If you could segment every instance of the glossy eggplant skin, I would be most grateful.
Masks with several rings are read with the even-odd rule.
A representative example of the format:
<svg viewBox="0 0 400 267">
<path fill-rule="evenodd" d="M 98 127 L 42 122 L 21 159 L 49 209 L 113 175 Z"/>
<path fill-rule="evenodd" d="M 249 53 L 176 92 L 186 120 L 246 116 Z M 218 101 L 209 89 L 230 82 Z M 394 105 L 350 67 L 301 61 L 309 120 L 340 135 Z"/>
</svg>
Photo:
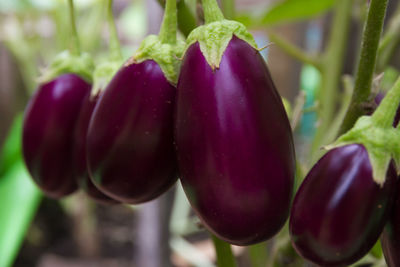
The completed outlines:
<svg viewBox="0 0 400 267">
<path fill-rule="evenodd" d="M 258 51 L 234 35 L 224 53 L 219 68 L 212 70 L 203 55 L 197 42 L 188 48 L 183 61 L 177 88 L 177 102 L 175 126 L 175 137 L 180 174 L 183 187 L 192 206 L 204 225 L 219 238 L 236 245 L 248 245 L 260 242 L 269 238 L 276 234 L 284 224 L 288 216 L 294 181 L 295 156 L 290 126 L 280 97 L 276 90 L 266 65 Z"/>
<path fill-rule="evenodd" d="M 72 151 L 73 143 L 73 133 L 82 103 L 85 97 L 90 91 L 91 85 L 75 74 L 69 74 L 62 75 L 49 82 L 42 84 L 31 99 L 26 109 L 23 126 L 23 153 L 26 165 L 31 175 L 40 188 L 50 197 L 57 198 L 65 196 L 73 192 L 77 189 L 77 185 L 73 172 Z"/>
<path fill-rule="evenodd" d="M 80 188 L 92 199 L 99 203 L 104 204 L 115 204 L 119 202 L 107 196 L 97 189 L 89 177 L 86 156 L 86 138 L 89 124 L 91 116 L 99 98 L 99 94 L 92 96 L 90 92 L 85 98 L 82 105 L 77 122 L 74 133 L 74 144 L 73 153 L 74 171 L 74 175 Z"/>
<path fill-rule="evenodd" d="M 306 259 L 323 266 L 336 266 L 349 265 L 364 256 L 373 246 L 379 237 L 387 220 L 393 201 L 396 182 L 396 173 L 392 164 L 388 170 L 386 181 L 382 187 L 373 181 L 372 170 L 367 152 L 363 145 L 354 144 L 333 149 L 323 156 L 310 171 L 301 185 L 294 199 L 289 222 L 289 229 L 293 245 L 297 252 Z"/>
<path fill-rule="evenodd" d="M 396 201 L 392 210 L 391 211 L 389 219 L 387 223 L 381 236 L 381 242 L 382 248 L 386 262 L 389 267 L 395 267 L 400 266 L 400 193 L 400 183 L 398 180 L 397 184 Z"/>
<path fill-rule="evenodd" d="M 107 195 L 121 202 L 136 204 L 154 199 L 170 188 L 177 181 L 177 165 L 173 142 L 173 116 L 176 88 L 168 82 L 158 64 L 152 60 L 147 60 L 140 63 L 126 63 L 116 74 L 102 94 L 94 110 L 89 126 L 87 138 L 87 157 L 92 180 L 98 189 Z"/>
</svg>

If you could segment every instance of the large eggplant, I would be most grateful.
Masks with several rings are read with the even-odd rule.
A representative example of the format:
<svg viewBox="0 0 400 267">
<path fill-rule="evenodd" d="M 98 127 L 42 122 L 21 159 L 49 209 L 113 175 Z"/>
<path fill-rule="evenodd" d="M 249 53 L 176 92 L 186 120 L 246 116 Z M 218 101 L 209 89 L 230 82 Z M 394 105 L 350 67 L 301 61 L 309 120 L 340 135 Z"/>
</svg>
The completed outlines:
<svg viewBox="0 0 400 267">
<path fill-rule="evenodd" d="M 394 206 L 392 210 L 387 224 L 386 225 L 381 237 L 381 242 L 382 248 L 386 262 L 389 267 L 395 267 L 400 266 L 400 194 L 399 196 L 400 190 L 400 181 L 397 185 L 396 197 L 396 201 Z"/>
<path fill-rule="evenodd" d="M 94 200 L 100 203 L 109 204 L 114 204 L 118 202 L 107 196 L 97 189 L 89 177 L 86 156 L 86 138 L 90 119 L 99 97 L 99 93 L 93 96 L 91 93 L 88 93 L 83 102 L 79 115 L 75 129 L 74 134 L 73 160 L 74 164 L 74 175 L 80 188 L 85 191 L 88 196 Z"/>
<path fill-rule="evenodd" d="M 73 172 L 72 150 L 73 144 L 73 133 L 84 98 L 90 93 L 91 85 L 77 75 L 69 73 L 58 76 L 50 81 L 39 86 L 37 91 L 28 104 L 25 113 L 23 128 L 23 154 L 28 169 L 34 180 L 39 186 L 48 196 L 56 198 L 64 196 L 74 192 L 77 188 L 77 184 Z"/>
<path fill-rule="evenodd" d="M 140 63 L 130 60 L 119 70 L 107 86 L 94 110 L 89 126 L 87 138 L 87 158 L 92 181 L 102 192 L 119 201 L 134 204 L 145 202 L 155 198 L 164 192 L 174 184 L 177 178 L 177 166 L 173 143 L 173 113 L 175 93 L 175 88 L 166 78 L 159 65 L 153 60 L 146 60 Z"/>
<path fill-rule="evenodd" d="M 177 89 L 177 104 L 175 126 L 175 132 L 178 160 L 182 184 L 192 206 L 204 225 L 219 238 L 236 245 L 248 245 L 268 239 L 279 231 L 287 219 L 292 195 L 295 164 L 295 156 L 291 130 L 281 99 L 276 90 L 265 62 L 256 49 L 243 40 L 233 35 L 222 57 L 219 68 L 213 69 L 206 60 L 197 41 L 187 49 L 183 62 Z"/>
<path fill-rule="evenodd" d="M 363 145 L 354 144 L 332 149 L 317 162 L 308 174 L 298 191 L 293 203 L 289 225 L 290 233 L 294 247 L 298 253 L 308 260 L 323 266 L 337 266 L 348 265 L 356 261 L 366 254 L 373 246 L 379 237 L 387 220 L 389 212 L 392 206 L 396 180 L 396 173 L 392 164 L 388 170 L 386 180 L 382 187 L 373 180 L 372 169 L 367 151 Z"/>
</svg>

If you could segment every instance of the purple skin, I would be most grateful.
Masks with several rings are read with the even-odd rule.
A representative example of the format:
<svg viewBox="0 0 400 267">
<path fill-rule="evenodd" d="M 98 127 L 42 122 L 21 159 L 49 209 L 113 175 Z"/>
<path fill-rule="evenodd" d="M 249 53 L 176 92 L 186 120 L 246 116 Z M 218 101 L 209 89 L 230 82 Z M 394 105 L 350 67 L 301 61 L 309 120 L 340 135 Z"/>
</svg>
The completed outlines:
<svg viewBox="0 0 400 267">
<path fill-rule="evenodd" d="M 397 197 L 394 207 L 391 211 L 390 217 L 381 236 L 381 243 L 386 262 L 389 267 L 395 267 L 400 266 L 400 194 L 399 196 L 400 190 L 400 182 L 397 183 L 397 189 L 396 193 Z"/>
<path fill-rule="evenodd" d="M 185 55 L 177 88 L 177 102 L 175 131 L 178 159 L 183 187 L 192 206 L 204 225 L 219 238 L 236 245 L 248 245 L 260 242 L 269 238 L 276 234 L 284 224 L 288 216 L 294 181 L 295 155 L 290 125 L 280 97 L 276 90 L 266 64 L 258 52 L 245 41 L 233 36 L 222 58 L 219 69 L 212 70 L 200 50 L 198 42 L 191 45 Z"/>
<path fill-rule="evenodd" d="M 306 259 L 323 266 L 334 266 L 349 265 L 364 256 L 375 244 L 386 222 L 393 200 L 396 182 L 396 174 L 393 165 L 389 168 L 385 185 L 381 187 L 372 179 L 372 170 L 366 149 L 362 145 L 354 144 L 333 149 L 321 158 L 313 167 L 298 190 L 293 203 L 289 225 L 289 229 L 293 245 L 297 252 Z"/>
<path fill-rule="evenodd" d="M 115 204 L 119 202 L 107 196 L 98 190 L 93 183 L 90 178 L 87 170 L 86 153 L 86 138 L 90 119 L 94 109 L 100 95 L 93 96 L 89 93 L 85 98 L 79 115 L 74 133 L 74 146 L 73 155 L 75 176 L 77 180 L 79 187 L 86 192 L 89 197 L 99 203 L 106 204 Z"/>
<path fill-rule="evenodd" d="M 87 157 L 92 180 L 98 189 L 107 195 L 121 202 L 136 204 L 154 199 L 169 189 L 177 181 L 177 166 L 173 143 L 173 114 L 176 89 L 168 82 L 158 64 L 152 60 L 147 60 L 141 63 L 126 64 L 119 70 L 101 96 L 90 121 L 87 139 Z"/>
<path fill-rule="evenodd" d="M 64 74 L 49 82 L 41 85 L 40 86 L 28 104 L 25 113 L 23 129 L 23 153 L 26 165 L 31 175 L 40 188 L 49 196 L 53 198 L 59 198 L 74 192 L 77 188 L 76 180 L 73 174 L 72 159 L 73 133 L 83 100 L 90 91 L 91 85 L 75 74 Z"/>
</svg>

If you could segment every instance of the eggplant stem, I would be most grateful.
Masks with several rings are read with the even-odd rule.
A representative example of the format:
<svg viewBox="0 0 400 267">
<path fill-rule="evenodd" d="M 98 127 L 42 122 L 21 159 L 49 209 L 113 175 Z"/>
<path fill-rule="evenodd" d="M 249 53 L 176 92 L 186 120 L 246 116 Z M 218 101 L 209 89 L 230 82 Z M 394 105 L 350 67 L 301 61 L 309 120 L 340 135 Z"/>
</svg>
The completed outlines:
<svg viewBox="0 0 400 267">
<path fill-rule="evenodd" d="M 72 32 L 72 40 L 73 44 L 72 45 L 71 54 L 76 55 L 80 55 L 81 52 L 80 47 L 79 39 L 76 27 L 75 18 L 75 14 L 74 9 L 73 0 L 68 0 L 69 11 L 70 23 L 71 28 Z"/>
<path fill-rule="evenodd" d="M 176 44 L 177 38 L 176 39 L 177 29 L 177 11 L 176 0 L 166 0 L 166 4 L 165 9 L 163 21 L 160 29 L 159 36 L 161 43 L 172 44 Z"/>
<path fill-rule="evenodd" d="M 211 234 L 212 240 L 215 248 L 217 260 L 217 266 L 220 267 L 235 267 L 236 265 L 235 259 L 232 252 L 231 246 L 230 244 L 223 241 L 216 237 L 215 235 Z"/>
<path fill-rule="evenodd" d="M 378 107 L 372 115 L 372 119 L 375 127 L 379 127 L 388 128 L 392 127 L 392 126 L 400 100 L 400 76 L 396 81 L 392 88 L 388 92 L 381 102 Z"/>
<path fill-rule="evenodd" d="M 113 0 L 108 0 L 107 13 L 107 18 L 110 36 L 109 46 L 110 54 L 111 59 L 114 60 L 118 61 L 122 60 L 122 56 L 119 39 L 118 40 L 118 35 L 116 26 L 113 14 L 113 7 L 112 9 L 113 4 Z"/>
<path fill-rule="evenodd" d="M 388 0 L 371 0 L 364 31 L 362 39 L 362 47 L 355 80 L 355 85 L 351 102 L 348 110 L 341 126 L 340 135 L 349 130 L 360 116 L 364 114 L 364 112 L 361 103 L 366 102 L 370 96 L 374 71 L 376 63 L 379 42 L 381 35 L 388 2 Z"/>
<path fill-rule="evenodd" d="M 205 24 L 207 24 L 218 21 L 224 20 L 224 16 L 217 3 L 216 0 L 202 0 L 203 11 L 204 11 Z"/>
</svg>

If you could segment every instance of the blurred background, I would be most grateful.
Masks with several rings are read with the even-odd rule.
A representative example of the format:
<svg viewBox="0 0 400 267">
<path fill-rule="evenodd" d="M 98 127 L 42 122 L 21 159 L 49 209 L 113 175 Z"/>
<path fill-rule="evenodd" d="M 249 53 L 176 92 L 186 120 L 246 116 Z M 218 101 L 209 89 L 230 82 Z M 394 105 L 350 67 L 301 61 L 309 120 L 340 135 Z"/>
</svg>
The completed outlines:
<svg viewBox="0 0 400 267">
<path fill-rule="evenodd" d="M 139 206 L 116 205 L 112 206 L 97 204 L 80 192 L 61 200 L 53 200 L 43 196 L 31 181 L 21 160 L 20 150 L 20 124 L 22 113 L 29 98 L 37 86 L 37 77 L 58 53 L 70 47 L 70 31 L 66 0 L 0 0 L 0 147 L 2 152 L 0 170 L 0 267 L 15 266 L 61 267 L 96 266 L 131 266 L 150 267 L 173 266 L 215 266 L 215 252 L 208 235 L 192 212 L 179 184 L 158 199 Z M 260 47 L 267 47 L 261 51 L 267 62 L 278 90 L 291 106 L 292 116 L 292 125 L 295 129 L 296 149 L 298 158 L 307 158 L 311 141 L 318 123 L 314 107 L 319 104 L 315 99 L 321 84 L 321 74 L 317 68 L 294 57 L 290 49 L 298 47 L 312 55 L 318 55 L 325 47 L 332 28 L 332 10 L 337 0 L 236 0 L 236 12 L 234 17 L 249 27 Z M 162 1 L 152 0 L 114 0 L 114 12 L 124 57 L 129 58 L 146 35 L 158 33 L 163 14 Z M 89 52 L 97 63 L 107 58 L 108 48 L 108 30 L 105 18 L 107 3 L 103 0 L 75 0 L 78 31 L 83 51 Z M 283 266 L 312 266 L 299 260 L 292 248 L 287 236 L 283 235 L 270 241 L 249 247 L 233 247 L 239 266 L 265 266 L 274 261 Z M 354 71 L 366 8 L 365 0 L 353 0 L 353 5 L 344 58 L 339 75 L 350 74 Z M 196 0 L 178 0 L 179 12 L 196 18 L 179 24 L 183 35 L 187 35 L 192 26 L 202 22 L 202 11 Z M 390 81 L 390 72 L 396 78 L 398 53 L 393 53 L 390 59 L 392 63 L 386 79 Z M 389 4 L 387 21 L 397 10 L 397 1 L 393 0 Z M 276 253 L 277 243 L 281 249 L 282 253 Z"/>
</svg>

